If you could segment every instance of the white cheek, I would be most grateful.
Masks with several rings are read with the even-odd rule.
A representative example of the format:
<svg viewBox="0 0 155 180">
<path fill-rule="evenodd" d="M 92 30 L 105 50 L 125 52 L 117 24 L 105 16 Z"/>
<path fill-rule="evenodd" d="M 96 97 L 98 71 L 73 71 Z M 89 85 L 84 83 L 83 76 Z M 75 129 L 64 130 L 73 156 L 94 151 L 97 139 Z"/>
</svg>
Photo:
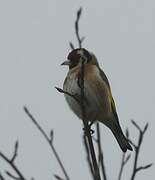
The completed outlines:
<svg viewBox="0 0 155 180">
<path fill-rule="evenodd" d="M 81 56 L 83 56 L 84 55 L 83 50 L 78 50 L 77 53 L 78 54 Z"/>
</svg>

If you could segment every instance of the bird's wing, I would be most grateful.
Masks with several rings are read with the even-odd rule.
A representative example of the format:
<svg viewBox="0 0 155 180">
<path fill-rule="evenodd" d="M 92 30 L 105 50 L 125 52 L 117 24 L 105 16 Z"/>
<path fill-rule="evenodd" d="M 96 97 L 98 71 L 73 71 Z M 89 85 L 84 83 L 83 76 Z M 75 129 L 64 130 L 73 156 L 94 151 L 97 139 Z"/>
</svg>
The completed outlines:
<svg viewBox="0 0 155 180">
<path fill-rule="evenodd" d="M 116 109 L 115 103 L 113 98 L 111 94 L 111 105 L 113 114 L 118 124 L 119 124 L 119 120 Z"/>
<path fill-rule="evenodd" d="M 102 111 L 104 110 L 104 112 L 112 112 L 118 124 L 119 122 L 119 121 L 117 113 L 115 104 L 111 91 L 110 85 L 108 80 L 105 74 L 102 70 L 97 68 L 96 70 L 95 67 L 92 71 L 90 78 L 88 82 L 91 83 L 91 87 L 93 90 L 96 96 L 95 97 L 96 102 Z"/>
<path fill-rule="evenodd" d="M 105 82 L 110 89 L 110 85 L 107 77 L 103 71 L 99 68 L 100 75 Z"/>
<path fill-rule="evenodd" d="M 86 67 L 85 80 L 86 78 L 85 84 L 89 93 L 89 95 L 93 101 L 94 102 L 94 106 L 98 106 L 96 107 L 101 111 L 99 112 L 108 113 L 112 112 L 111 105 L 111 98 L 110 93 L 111 95 L 110 89 L 106 81 L 103 80 L 100 74 L 100 72 L 98 68 L 94 65 L 92 66 Z"/>
<path fill-rule="evenodd" d="M 108 79 L 105 74 L 100 68 L 99 71 L 100 69 L 100 74 L 103 80 L 104 81 L 105 81 L 110 90 L 110 96 L 111 108 L 115 118 L 119 124 L 118 114 L 117 116 L 117 114 L 115 102 L 112 95 L 110 85 Z"/>
</svg>

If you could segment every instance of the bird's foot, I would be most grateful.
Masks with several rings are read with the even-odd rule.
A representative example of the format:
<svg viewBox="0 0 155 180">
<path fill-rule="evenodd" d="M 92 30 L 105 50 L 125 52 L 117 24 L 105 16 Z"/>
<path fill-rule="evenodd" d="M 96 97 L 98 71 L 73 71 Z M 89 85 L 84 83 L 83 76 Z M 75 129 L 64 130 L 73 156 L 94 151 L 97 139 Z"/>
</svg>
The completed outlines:
<svg viewBox="0 0 155 180">
<path fill-rule="evenodd" d="M 89 126 L 88 124 L 88 130 L 89 130 L 91 135 L 94 134 L 94 130 L 92 130 Z M 83 128 L 85 135 L 87 135 L 87 129 L 85 128 Z"/>
</svg>

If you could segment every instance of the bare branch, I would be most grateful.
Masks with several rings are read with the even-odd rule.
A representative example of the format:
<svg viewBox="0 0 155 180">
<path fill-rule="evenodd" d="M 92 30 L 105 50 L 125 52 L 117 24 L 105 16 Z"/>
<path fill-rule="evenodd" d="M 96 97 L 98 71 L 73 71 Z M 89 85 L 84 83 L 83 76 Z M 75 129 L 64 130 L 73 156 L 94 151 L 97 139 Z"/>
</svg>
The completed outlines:
<svg viewBox="0 0 155 180">
<path fill-rule="evenodd" d="M 142 131 L 138 124 L 133 120 L 131 120 L 132 124 L 141 132 Z"/>
<path fill-rule="evenodd" d="M 26 179 L 19 169 L 18 168 L 14 163 L 14 160 L 13 162 L 11 158 L 11 160 L 6 157 L 1 151 L 0 153 L 0 157 L 8 163 L 16 173 L 18 175 L 20 180 L 26 180 Z"/>
<path fill-rule="evenodd" d="M 58 180 L 65 180 L 59 176 L 55 174 L 54 177 Z"/>
<path fill-rule="evenodd" d="M 143 133 L 143 134 L 147 131 L 148 127 L 149 124 L 147 122 L 144 128 Z"/>
<path fill-rule="evenodd" d="M 20 178 L 15 176 L 10 173 L 11 172 L 6 171 L 6 174 L 13 179 L 18 180 L 20 180 Z"/>
<path fill-rule="evenodd" d="M 121 180 L 122 175 L 124 166 L 125 153 L 123 153 L 122 158 L 120 169 L 118 177 L 118 180 Z"/>
<path fill-rule="evenodd" d="M 153 164 L 152 163 L 145 166 L 141 166 L 136 169 L 137 172 L 141 170 L 144 170 L 151 167 Z"/>
<path fill-rule="evenodd" d="M 80 103 L 79 99 L 75 96 L 77 95 L 70 94 L 70 93 L 65 91 L 62 89 L 58 87 L 54 87 L 58 90 L 58 92 L 65 94 L 66 94 L 74 99 L 79 103 Z"/>
<path fill-rule="evenodd" d="M 138 126 L 136 122 L 132 120 L 132 124 L 137 128 L 139 132 L 139 136 L 138 141 L 136 146 L 130 139 L 131 144 L 133 144 L 135 149 L 135 153 L 134 162 L 133 169 L 132 173 L 131 180 L 134 180 L 137 172 L 141 170 L 146 169 L 152 166 L 152 164 L 151 164 L 144 166 L 137 167 L 140 150 L 141 146 L 144 136 L 144 135 L 146 132 L 148 128 L 148 123 L 146 124 L 143 130 Z"/>
<path fill-rule="evenodd" d="M 96 124 L 97 138 L 98 152 L 98 160 L 99 166 L 101 164 L 102 175 L 103 175 L 104 180 L 107 180 L 106 172 L 104 162 L 103 152 L 101 144 L 100 128 L 98 121 Z"/>
<path fill-rule="evenodd" d="M 85 37 L 82 37 L 81 40 L 81 45 L 85 39 Z"/>
<path fill-rule="evenodd" d="M 75 23 L 75 32 L 78 43 L 78 47 L 81 48 L 82 48 L 82 44 L 85 38 L 86 37 L 80 37 L 79 32 L 79 21 L 81 17 L 82 11 L 82 9 L 81 6 L 77 12 Z M 74 50 L 75 49 L 73 43 L 71 42 L 69 42 L 69 45 L 72 50 Z"/>
<path fill-rule="evenodd" d="M 125 153 L 122 154 L 122 159 L 119 173 L 118 178 L 118 180 L 121 180 L 122 174 L 125 166 L 129 160 L 131 156 L 131 154 L 129 154 L 125 159 Z"/>
<path fill-rule="evenodd" d="M 95 180 L 95 174 L 94 176 L 93 166 L 91 160 L 89 148 L 87 140 L 85 135 L 83 135 L 83 141 L 86 152 L 87 156 L 87 160 L 88 166 L 90 170 L 92 176 L 94 180 Z"/>
<path fill-rule="evenodd" d="M 39 124 L 33 116 L 29 111 L 27 107 L 24 107 L 24 109 L 25 113 L 26 113 L 33 123 L 37 128 L 43 136 L 48 143 L 51 148 L 51 149 L 53 152 L 60 167 L 62 171 L 63 172 L 66 179 L 67 180 L 69 180 L 69 177 L 66 170 L 65 171 L 64 165 L 63 165 L 59 156 L 51 140 L 40 125 Z"/>
<path fill-rule="evenodd" d="M 131 158 L 131 154 L 129 154 L 124 161 L 124 164 L 126 164 L 129 160 Z"/>
<path fill-rule="evenodd" d="M 16 141 L 14 148 L 14 153 L 12 158 L 11 161 L 14 162 L 18 154 L 18 141 Z"/>
<path fill-rule="evenodd" d="M 136 150 L 137 146 L 136 145 L 132 140 L 128 139 L 129 142 Z"/>
<path fill-rule="evenodd" d="M 79 33 L 79 21 L 81 16 L 82 10 L 82 8 L 80 8 L 77 12 L 77 17 L 75 23 L 75 31 L 78 43 L 80 49 L 82 46 L 83 37 L 81 40 Z"/>
<path fill-rule="evenodd" d="M 1 173 L 0 174 L 0 180 L 5 180 L 5 179 Z"/>
<path fill-rule="evenodd" d="M 75 49 L 73 43 L 71 42 L 69 42 L 69 45 L 72 50 L 74 50 Z"/>
<path fill-rule="evenodd" d="M 129 138 L 129 131 L 127 127 L 125 134 L 126 132 L 126 137 Z"/>
<path fill-rule="evenodd" d="M 50 137 L 49 141 L 50 139 L 50 144 L 54 143 L 53 142 L 54 137 L 54 133 L 52 129 L 50 132 Z"/>
</svg>

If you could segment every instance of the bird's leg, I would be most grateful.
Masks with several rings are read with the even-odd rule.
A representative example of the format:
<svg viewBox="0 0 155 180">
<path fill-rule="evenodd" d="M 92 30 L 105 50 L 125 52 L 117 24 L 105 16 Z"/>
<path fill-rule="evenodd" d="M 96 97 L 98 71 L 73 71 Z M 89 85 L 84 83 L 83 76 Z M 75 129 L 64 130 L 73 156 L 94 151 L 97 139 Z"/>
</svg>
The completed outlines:
<svg viewBox="0 0 155 180">
<path fill-rule="evenodd" d="M 90 134 L 94 134 L 94 130 L 90 129 L 89 125 L 88 125 L 90 133 Z M 87 137 L 87 133 L 86 128 L 83 128 L 85 134 Z"/>
<path fill-rule="evenodd" d="M 88 122 L 88 127 L 90 131 L 91 134 L 94 134 L 94 130 L 91 129 L 91 126 L 94 124 L 95 120 L 92 121 L 91 120 L 89 124 Z M 84 128 L 83 129 L 86 133 L 86 129 Z"/>
</svg>

